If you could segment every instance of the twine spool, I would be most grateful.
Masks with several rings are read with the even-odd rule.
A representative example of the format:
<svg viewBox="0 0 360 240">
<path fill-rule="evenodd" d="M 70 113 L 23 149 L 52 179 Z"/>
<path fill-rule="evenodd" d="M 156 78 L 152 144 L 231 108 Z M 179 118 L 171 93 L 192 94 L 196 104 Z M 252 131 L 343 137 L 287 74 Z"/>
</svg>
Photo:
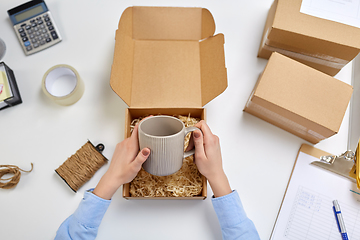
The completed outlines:
<svg viewBox="0 0 360 240">
<path fill-rule="evenodd" d="M 89 140 L 88 142 L 79 149 L 75 154 L 70 157 L 58 168 L 55 171 L 67 184 L 71 189 L 75 192 L 93 176 L 98 169 L 104 165 L 108 160 L 100 153 L 104 150 L 104 145 L 100 144 L 95 147 Z"/>
<path fill-rule="evenodd" d="M 31 172 L 33 169 L 33 163 L 31 163 L 31 169 L 28 171 L 22 169 L 17 166 L 13 165 L 0 165 L 0 188 L 6 189 L 10 189 L 15 187 L 18 183 L 20 180 L 21 175 L 21 171 L 24 172 Z M 13 174 L 13 176 L 8 178 L 1 178 L 6 174 Z"/>
</svg>

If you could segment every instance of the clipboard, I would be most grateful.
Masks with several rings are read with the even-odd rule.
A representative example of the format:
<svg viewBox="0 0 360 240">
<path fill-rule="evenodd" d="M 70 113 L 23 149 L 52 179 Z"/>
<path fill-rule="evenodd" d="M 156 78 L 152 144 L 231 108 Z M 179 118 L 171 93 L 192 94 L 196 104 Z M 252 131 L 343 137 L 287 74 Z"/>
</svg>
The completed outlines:
<svg viewBox="0 0 360 240">
<path fill-rule="evenodd" d="M 321 156 L 318 160 L 310 163 L 333 172 L 350 180 L 357 183 L 357 188 L 360 189 L 360 142 L 359 140 L 355 151 L 348 150 L 342 154 L 337 156 L 335 155 L 325 155 Z"/>
<path fill-rule="evenodd" d="M 360 226 L 360 218 L 356 218 L 360 213 L 360 192 L 357 188 L 356 183 L 310 163 L 324 156 L 330 154 L 307 144 L 303 144 L 300 148 L 286 188 L 272 232 L 270 236 L 270 240 L 320 239 L 324 236 L 334 235 L 335 239 L 341 239 L 336 224 L 332 208 L 332 200 L 337 199 L 341 205 L 345 222 L 350 239 L 360 239 L 360 230 L 355 226 Z"/>
</svg>

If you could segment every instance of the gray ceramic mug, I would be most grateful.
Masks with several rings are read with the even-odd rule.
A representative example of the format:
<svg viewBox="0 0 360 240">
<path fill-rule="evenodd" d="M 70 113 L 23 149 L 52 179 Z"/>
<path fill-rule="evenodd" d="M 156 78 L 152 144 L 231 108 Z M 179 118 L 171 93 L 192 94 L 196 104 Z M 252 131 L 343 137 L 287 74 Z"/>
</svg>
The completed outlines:
<svg viewBox="0 0 360 240">
<path fill-rule="evenodd" d="M 140 149 L 147 147 L 151 150 L 150 155 L 143 165 L 144 170 L 156 176 L 166 176 L 175 173 L 182 167 L 183 159 L 194 154 L 195 152 L 195 148 L 187 152 L 184 152 L 184 139 L 187 134 L 188 133 L 199 129 L 195 127 L 187 127 L 186 129 L 183 122 L 177 118 L 163 115 L 159 115 L 157 116 L 149 117 L 140 122 L 138 130 Z"/>
</svg>

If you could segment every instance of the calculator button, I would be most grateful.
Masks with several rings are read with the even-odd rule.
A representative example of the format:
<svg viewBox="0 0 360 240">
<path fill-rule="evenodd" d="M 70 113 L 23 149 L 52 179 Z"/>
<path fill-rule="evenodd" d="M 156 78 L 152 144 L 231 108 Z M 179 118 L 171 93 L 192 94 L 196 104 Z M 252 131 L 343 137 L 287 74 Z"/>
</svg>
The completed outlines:
<svg viewBox="0 0 360 240">
<path fill-rule="evenodd" d="M 49 14 L 44 14 L 43 16 L 44 18 L 49 16 L 47 15 Z"/>
<path fill-rule="evenodd" d="M 30 25 L 26 25 L 25 29 L 27 30 L 31 29 L 31 26 Z"/>
<path fill-rule="evenodd" d="M 36 23 L 31 23 L 33 24 L 30 26 L 35 27 L 38 25 Z"/>
<path fill-rule="evenodd" d="M 38 45 L 40 44 L 36 43 L 32 45 L 35 47 L 33 48 L 36 48 L 40 46 Z"/>
<path fill-rule="evenodd" d="M 44 37 L 40 36 L 37 38 L 39 41 L 43 39 L 43 38 Z"/>
<path fill-rule="evenodd" d="M 28 41 L 28 38 L 27 37 L 23 37 L 22 40 L 24 42 Z"/>
<path fill-rule="evenodd" d="M 49 17 L 45 17 L 44 19 L 46 23 L 47 22 L 51 20 L 50 19 Z"/>
<path fill-rule="evenodd" d="M 31 45 L 32 44 L 28 41 L 27 41 L 25 42 L 24 43 L 25 48 L 26 47 Z"/>
<path fill-rule="evenodd" d="M 23 31 L 20 35 L 21 37 L 25 37 L 26 35 L 25 31 L 24 33 Z"/>
<path fill-rule="evenodd" d="M 35 36 L 32 34 L 29 35 L 30 39 L 33 39 Z"/>
<path fill-rule="evenodd" d="M 46 43 L 45 40 L 41 40 L 43 41 L 40 41 L 40 45 L 44 45 Z"/>
<path fill-rule="evenodd" d="M 36 36 L 40 36 L 42 34 L 40 32 L 36 32 L 35 34 Z"/>
<path fill-rule="evenodd" d="M 41 29 L 45 28 L 45 25 L 41 24 L 40 27 Z"/>
<path fill-rule="evenodd" d="M 40 32 L 45 33 L 48 31 L 46 29 L 41 29 L 43 30 Z"/>
<path fill-rule="evenodd" d="M 25 23 L 21 25 L 21 27 L 25 27 L 26 25 L 26 23 Z"/>
<path fill-rule="evenodd" d="M 48 35 L 47 33 L 43 35 L 45 39 L 46 38 L 49 38 L 49 33 Z"/>
<path fill-rule="evenodd" d="M 44 21 L 40 20 L 36 23 L 40 25 L 41 24 L 43 24 L 43 22 Z"/>
<path fill-rule="evenodd" d="M 38 31 L 39 29 L 40 28 L 36 27 L 35 26 L 34 31 Z"/>
<path fill-rule="evenodd" d="M 37 41 L 36 37 L 35 39 L 34 37 L 31 41 L 33 42 L 31 43 L 36 43 Z"/>
<path fill-rule="evenodd" d="M 27 52 L 28 51 L 32 50 L 32 48 L 33 47 L 29 46 L 27 47 L 26 48 Z"/>
<path fill-rule="evenodd" d="M 23 28 L 19 28 L 18 31 L 20 33 L 24 32 L 24 29 Z"/>
<path fill-rule="evenodd" d="M 35 23 L 36 21 L 37 20 L 33 19 L 29 21 L 32 23 Z"/>
<path fill-rule="evenodd" d="M 53 24 L 51 22 L 47 22 L 46 24 L 47 26 L 51 26 Z"/>
<path fill-rule="evenodd" d="M 50 42 L 51 40 L 52 39 L 48 38 L 47 37 L 46 42 Z"/>
<path fill-rule="evenodd" d="M 37 17 L 36 20 L 41 20 L 41 17 Z"/>
<path fill-rule="evenodd" d="M 49 31 L 54 30 L 54 28 L 55 27 L 51 26 L 47 29 L 49 29 Z"/>
<path fill-rule="evenodd" d="M 32 28 L 31 30 L 30 28 L 27 32 L 28 34 L 32 34 L 33 32 Z"/>
<path fill-rule="evenodd" d="M 51 35 L 53 39 L 54 40 L 58 38 L 58 36 L 56 32 L 54 30 L 53 32 L 52 30 Z"/>
</svg>

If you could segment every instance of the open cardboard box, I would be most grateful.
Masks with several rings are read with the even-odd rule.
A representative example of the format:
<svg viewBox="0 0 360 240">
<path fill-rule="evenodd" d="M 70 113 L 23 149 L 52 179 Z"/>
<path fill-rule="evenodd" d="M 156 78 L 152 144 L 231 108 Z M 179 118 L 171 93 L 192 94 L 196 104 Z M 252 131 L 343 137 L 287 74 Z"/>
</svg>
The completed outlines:
<svg viewBox="0 0 360 240">
<path fill-rule="evenodd" d="M 314 144 L 335 134 L 339 131 L 343 118 L 351 97 L 353 89 L 350 85 L 287 57 L 275 52 L 271 56 L 252 93 L 245 107 L 244 111 L 249 113 L 302 138 Z"/>
<path fill-rule="evenodd" d="M 199 8 L 150 7 L 129 7 L 123 13 L 120 19 L 116 36 L 115 49 L 110 82 L 111 87 L 123 100 L 129 107 L 126 112 L 125 138 L 130 136 L 130 124 L 132 120 L 149 114 L 182 115 L 196 117 L 205 120 L 205 110 L 203 106 L 224 91 L 227 87 L 227 76 L 224 53 L 224 38 L 223 34 L 214 35 L 215 25 L 213 17 L 207 9 Z M 206 199 L 207 183 L 205 177 L 202 196 L 187 198 L 177 198 L 173 197 L 165 199 Z M 129 192 L 129 184 L 124 184 L 123 189 L 123 196 L 128 199 L 133 199 Z M 164 199 L 163 197 L 150 198 L 145 196 L 144 199 Z"/>
<path fill-rule="evenodd" d="M 355 58 L 360 51 L 360 29 L 355 27 L 301 13 L 300 10 L 302 0 L 275 0 L 269 11 L 260 46 L 258 57 L 268 59 L 272 52 L 278 52 L 332 76 L 336 75 L 348 62 Z"/>
</svg>

